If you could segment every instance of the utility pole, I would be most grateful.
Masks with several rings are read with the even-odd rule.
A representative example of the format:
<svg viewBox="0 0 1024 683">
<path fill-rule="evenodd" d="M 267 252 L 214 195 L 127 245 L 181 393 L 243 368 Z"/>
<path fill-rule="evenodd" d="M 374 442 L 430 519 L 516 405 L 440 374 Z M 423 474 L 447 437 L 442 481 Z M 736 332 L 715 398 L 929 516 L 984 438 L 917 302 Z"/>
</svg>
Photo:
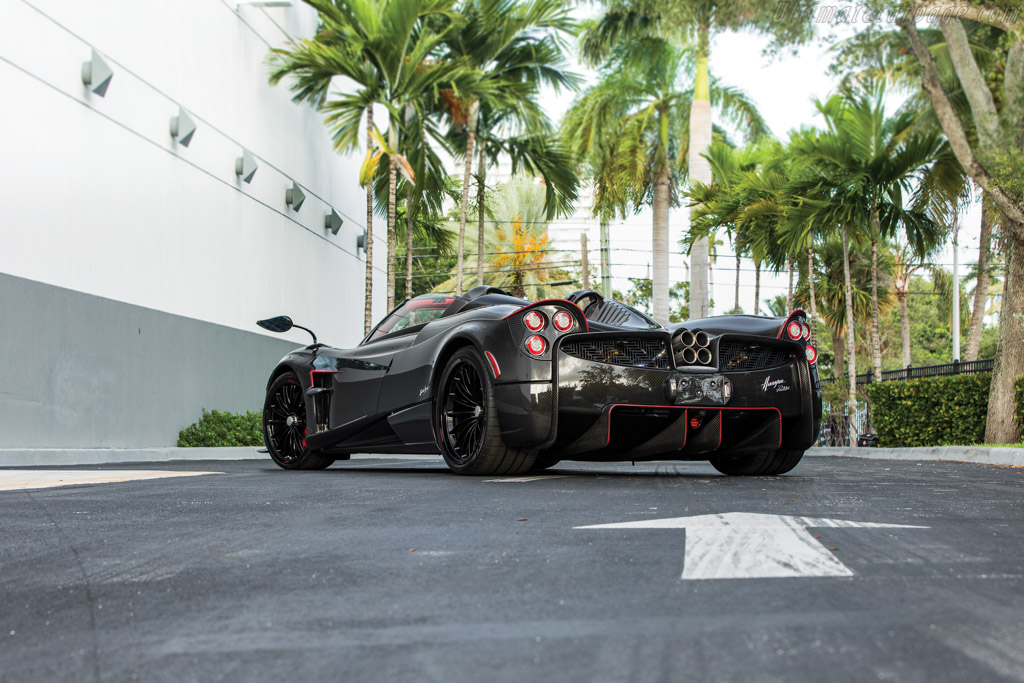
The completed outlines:
<svg viewBox="0 0 1024 683">
<path fill-rule="evenodd" d="M 954 225 L 953 238 L 953 293 L 952 316 L 953 362 L 959 362 L 960 358 L 960 306 L 959 289 L 958 266 L 958 231 L 959 225 L 958 222 Z"/>
<path fill-rule="evenodd" d="M 600 220 L 600 239 L 601 261 L 602 295 L 606 298 L 612 297 L 611 280 L 610 247 L 610 231 L 607 219 L 602 217 Z"/>
<path fill-rule="evenodd" d="M 585 231 L 580 234 L 581 243 L 582 265 L 582 273 L 583 289 L 590 289 L 589 266 L 588 258 L 587 235 Z"/>
</svg>

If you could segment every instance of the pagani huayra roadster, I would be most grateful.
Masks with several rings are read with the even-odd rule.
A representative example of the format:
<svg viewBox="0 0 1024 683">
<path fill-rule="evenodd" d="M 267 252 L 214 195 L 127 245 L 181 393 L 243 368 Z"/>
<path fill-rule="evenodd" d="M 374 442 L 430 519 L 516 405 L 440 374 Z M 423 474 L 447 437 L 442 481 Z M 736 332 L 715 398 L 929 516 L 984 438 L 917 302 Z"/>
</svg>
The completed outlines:
<svg viewBox="0 0 1024 683">
<path fill-rule="evenodd" d="M 500 475 L 548 468 L 563 460 L 602 461 L 707 460 L 721 472 L 733 475 L 777 475 L 791 470 L 818 437 L 821 412 L 821 387 L 805 314 L 798 310 L 784 319 L 732 314 L 662 326 L 636 309 L 585 289 L 562 299 L 528 302 L 493 287 L 479 286 L 461 296 L 423 295 L 403 302 L 374 327 L 356 348 L 342 350 L 315 342 L 284 357 L 270 375 L 262 416 L 266 446 L 274 461 L 284 469 L 321 469 L 354 453 L 440 453 L 450 469 L 459 474 Z M 258 321 L 261 327 L 278 333 L 296 327 L 287 316 Z"/>
</svg>

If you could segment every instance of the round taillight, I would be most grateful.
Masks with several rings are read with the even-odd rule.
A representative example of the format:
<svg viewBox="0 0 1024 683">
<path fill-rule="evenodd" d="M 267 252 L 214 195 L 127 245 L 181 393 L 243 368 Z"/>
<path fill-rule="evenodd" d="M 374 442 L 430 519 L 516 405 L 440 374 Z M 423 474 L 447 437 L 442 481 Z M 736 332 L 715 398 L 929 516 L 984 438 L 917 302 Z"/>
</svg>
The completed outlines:
<svg viewBox="0 0 1024 683">
<path fill-rule="evenodd" d="M 805 354 L 806 358 L 809 363 L 815 363 L 817 358 L 817 352 L 814 346 L 808 345 L 805 350 Z"/>
<path fill-rule="evenodd" d="M 565 332 L 571 329 L 573 325 L 573 319 L 571 315 L 564 311 L 560 311 L 553 316 L 553 324 L 558 331 Z"/>
<path fill-rule="evenodd" d="M 787 331 L 791 339 L 796 340 L 800 338 L 802 334 L 802 328 L 800 323 L 796 321 L 792 321 L 788 326 Z"/>
<path fill-rule="evenodd" d="M 541 330 L 544 328 L 546 320 L 544 315 L 537 311 L 530 311 L 523 318 L 524 323 L 529 330 L 536 332 Z"/>
<path fill-rule="evenodd" d="M 527 339 L 526 343 L 526 347 L 529 353 L 536 356 L 542 355 L 546 349 L 546 343 L 544 338 L 540 336 L 534 335 Z"/>
<path fill-rule="evenodd" d="M 810 339 L 811 331 L 810 326 L 804 323 L 801 323 L 802 329 L 802 337 L 805 341 Z"/>
</svg>

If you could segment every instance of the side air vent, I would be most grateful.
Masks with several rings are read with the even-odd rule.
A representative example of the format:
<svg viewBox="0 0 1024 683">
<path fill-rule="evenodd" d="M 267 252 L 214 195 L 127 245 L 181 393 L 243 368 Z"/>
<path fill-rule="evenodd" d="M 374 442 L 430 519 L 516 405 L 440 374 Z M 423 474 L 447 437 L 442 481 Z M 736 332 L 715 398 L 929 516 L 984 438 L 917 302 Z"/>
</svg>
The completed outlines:
<svg viewBox="0 0 1024 683">
<path fill-rule="evenodd" d="M 592 321 L 610 325 L 621 325 L 627 322 L 631 315 L 629 310 L 617 302 L 606 299 L 588 310 L 588 319 Z"/>
<path fill-rule="evenodd" d="M 579 340 L 567 341 L 562 344 L 561 350 L 567 354 L 588 361 L 628 367 L 659 368 L 664 369 L 669 368 L 668 349 L 663 339 L 633 338 L 632 337 L 595 340 Z"/>
<path fill-rule="evenodd" d="M 794 352 L 769 343 L 723 340 L 719 347 L 719 369 L 724 370 L 755 370 L 768 369 L 784 365 L 798 357 Z"/>
</svg>

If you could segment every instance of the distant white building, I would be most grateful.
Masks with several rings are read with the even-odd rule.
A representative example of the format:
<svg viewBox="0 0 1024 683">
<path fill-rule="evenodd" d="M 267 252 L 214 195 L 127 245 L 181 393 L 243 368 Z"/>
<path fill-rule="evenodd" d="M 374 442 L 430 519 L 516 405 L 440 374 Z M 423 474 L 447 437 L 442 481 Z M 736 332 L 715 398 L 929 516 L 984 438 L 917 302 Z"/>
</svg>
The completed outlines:
<svg viewBox="0 0 1024 683">
<path fill-rule="evenodd" d="M 260 409 L 266 375 L 281 354 L 309 339 L 300 331 L 273 337 L 254 327 L 257 318 L 286 313 L 332 344 L 349 345 L 361 339 L 365 254 L 355 246 L 365 227 L 365 195 L 357 180 L 359 157 L 339 158 L 317 111 L 291 102 L 287 85 L 269 86 L 267 59 L 270 48 L 315 32 L 317 17 L 309 6 L 263 7 L 258 2 L 193 0 L 163 3 L 133 1 L 15 0 L 5 3 L 0 28 L 0 184 L 4 197 L 0 215 L 0 448 L 166 446 L 205 409 Z M 380 275 L 386 260 L 382 224 L 375 239 Z M 324 228 L 332 210 L 345 221 L 335 235 Z M 383 277 L 374 301 L 383 313 Z"/>
</svg>

